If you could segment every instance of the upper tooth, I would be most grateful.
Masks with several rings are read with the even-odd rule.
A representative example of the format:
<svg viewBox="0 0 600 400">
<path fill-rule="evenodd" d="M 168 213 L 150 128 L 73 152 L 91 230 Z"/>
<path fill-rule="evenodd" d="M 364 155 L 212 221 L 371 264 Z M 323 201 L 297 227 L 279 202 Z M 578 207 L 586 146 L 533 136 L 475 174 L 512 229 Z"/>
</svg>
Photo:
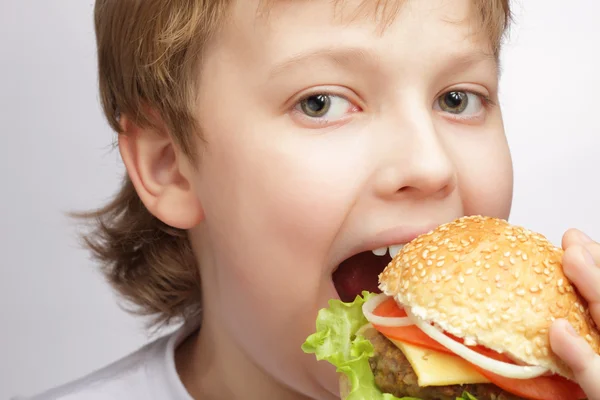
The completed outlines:
<svg viewBox="0 0 600 400">
<path fill-rule="evenodd" d="M 399 244 L 401 245 L 394 245 L 373 250 L 372 249 L 373 254 L 377 255 L 378 256 L 383 256 L 387 254 L 389 252 L 390 257 L 394 258 L 404 246 L 405 245 Z"/>
<path fill-rule="evenodd" d="M 394 245 L 389 247 L 389 253 L 392 258 L 393 258 L 401 251 L 404 246 L 405 245 Z"/>
<path fill-rule="evenodd" d="M 388 252 L 388 248 L 387 247 L 383 247 L 383 248 L 372 250 L 373 254 L 377 255 L 378 256 L 383 256 Z"/>
</svg>

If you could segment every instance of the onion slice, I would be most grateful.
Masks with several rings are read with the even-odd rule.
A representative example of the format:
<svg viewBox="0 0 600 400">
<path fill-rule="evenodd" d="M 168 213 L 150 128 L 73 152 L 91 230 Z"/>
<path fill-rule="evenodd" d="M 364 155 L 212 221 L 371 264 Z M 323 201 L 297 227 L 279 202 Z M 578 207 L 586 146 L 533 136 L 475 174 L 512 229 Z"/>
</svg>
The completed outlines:
<svg viewBox="0 0 600 400">
<path fill-rule="evenodd" d="M 373 314 L 374 310 L 383 302 L 388 299 L 388 296 L 384 294 L 380 294 L 373 297 L 363 304 L 362 310 L 364 315 L 368 321 L 374 325 L 385 327 L 397 327 L 408 326 L 413 325 L 413 321 L 408 317 L 384 317 L 378 316 Z"/>
<path fill-rule="evenodd" d="M 520 379 L 526 380 L 538 377 L 548 372 L 548 369 L 540 366 L 521 366 L 503 362 L 493 359 L 478 353 L 464 345 L 459 343 L 447 336 L 437 328 L 421 320 L 413 315 L 410 310 L 406 309 L 407 314 L 421 330 L 431 338 L 450 350 L 458 356 L 475 365 L 485 370 L 507 378 Z"/>
</svg>

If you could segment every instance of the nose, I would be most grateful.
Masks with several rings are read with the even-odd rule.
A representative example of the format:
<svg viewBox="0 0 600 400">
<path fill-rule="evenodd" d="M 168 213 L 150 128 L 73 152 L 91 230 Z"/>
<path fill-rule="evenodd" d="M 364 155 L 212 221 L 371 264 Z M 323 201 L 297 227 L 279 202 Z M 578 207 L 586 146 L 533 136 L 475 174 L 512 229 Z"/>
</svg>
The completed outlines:
<svg viewBox="0 0 600 400">
<path fill-rule="evenodd" d="M 405 117 L 389 137 L 393 141 L 387 145 L 385 150 L 386 154 L 375 179 L 376 190 L 380 196 L 394 196 L 402 193 L 408 196 L 434 198 L 445 198 L 456 188 L 457 172 L 447 141 L 436 130 L 434 122 L 430 113 L 422 112 L 413 112 L 410 117 Z"/>
</svg>

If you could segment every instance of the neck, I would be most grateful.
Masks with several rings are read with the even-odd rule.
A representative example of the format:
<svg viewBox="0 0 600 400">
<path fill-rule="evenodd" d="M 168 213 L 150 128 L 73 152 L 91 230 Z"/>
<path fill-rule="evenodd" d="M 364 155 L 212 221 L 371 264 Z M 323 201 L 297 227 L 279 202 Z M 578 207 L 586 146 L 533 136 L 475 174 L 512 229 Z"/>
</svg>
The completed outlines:
<svg viewBox="0 0 600 400">
<path fill-rule="evenodd" d="M 216 325 L 206 314 L 200 332 L 190 337 L 183 342 L 176 351 L 175 359 L 178 373 L 185 387 L 194 400 L 232 400 L 236 399 L 251 400 L 277 399 L 296 400 L 308 400 L 308 398 L 292 391 L 273 379 L 249 359 L 225 331 L 215 329 Z"/>
</svg>

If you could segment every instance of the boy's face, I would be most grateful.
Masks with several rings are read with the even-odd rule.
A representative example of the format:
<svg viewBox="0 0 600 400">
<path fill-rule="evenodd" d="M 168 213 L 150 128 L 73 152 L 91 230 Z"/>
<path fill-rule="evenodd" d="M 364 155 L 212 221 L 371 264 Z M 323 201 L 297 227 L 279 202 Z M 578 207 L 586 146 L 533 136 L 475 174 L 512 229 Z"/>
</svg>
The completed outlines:
<svg viewBox="0 0 600 400">
<path fill-rule="evenodd" d="M 470 35 L 477 24 L 470 17 L 470 0 L 406 1 L 393 23 L 384 29 L 369 13 L 350 20 L 360 5 L 358 1 L 346 1 L 341 9 L 326 1 L 280 1 L 272 7 L 268 16 L 257 15 L 258 1 L 238 1 L 219 39 L 209 47 L 203 69 L 198 114 L 206 143 L 200 144 L 201 162 L 192 183 L 206 215 L 202 224 L 192 232 L 192 240 L 199 256 L 205 296 L 205 328 L 218 331 L 222 342 L 227 342 L 278 381 L 306 395 L 324 399 L 337 394 L 337 378 L 328 365 L 317 364 L 312 355 L 304 355 L 299 346 L 315 328 L 316 313 L 332 298 L 350 298 L 363 289 L 373 289 L 377 274 L 390 258 L 377 258 L 370 250 L 405 242 L 435 226 L 467 214 L 480 214 L 508 218 L 512 195 L 512 168 L 497 100 L 498 88 L 497 66 L 486 35 Z M 333 280 L 334 272 L 347 258 L 366 252 L 344 263 Z"/>
</svg>

